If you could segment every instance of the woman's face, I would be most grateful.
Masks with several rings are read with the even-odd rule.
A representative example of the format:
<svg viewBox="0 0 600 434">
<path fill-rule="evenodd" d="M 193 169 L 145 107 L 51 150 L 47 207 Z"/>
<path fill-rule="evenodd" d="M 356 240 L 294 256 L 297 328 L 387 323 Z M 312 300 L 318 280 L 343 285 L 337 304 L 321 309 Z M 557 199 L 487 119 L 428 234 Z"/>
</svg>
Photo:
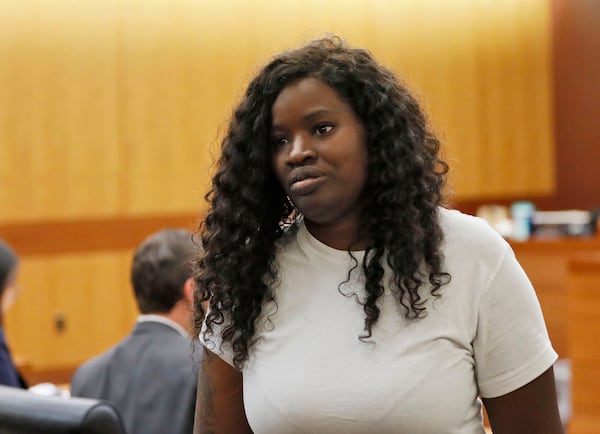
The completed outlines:
<svg viewBox="0 0 600 434">
<path fill-rule="evenodd" d="M 277 97 L 271 109 L 273 122 L 271 132 L 273 150 L 272 163 L 275 174 L 285 192 L 304 216 L 307 225 L 334 228 L 347 227 L 355 229 L 359 225 L 362 206 L 362 195 L 368 174 L 368 154 L 365 129 L 361 121 L 347 102 L 339 97 L 335 90 L 320 80 L 312 77 L 307 77 L 293 82 L 284 88 Z"/>
</svg>

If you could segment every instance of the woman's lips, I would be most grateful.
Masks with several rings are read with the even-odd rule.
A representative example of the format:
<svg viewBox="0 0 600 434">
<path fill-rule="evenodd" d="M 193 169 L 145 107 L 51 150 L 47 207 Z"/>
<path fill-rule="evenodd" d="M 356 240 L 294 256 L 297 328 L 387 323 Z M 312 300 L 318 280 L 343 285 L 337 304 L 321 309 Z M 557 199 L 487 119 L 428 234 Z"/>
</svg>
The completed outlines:
<svg viewBox="0 0 600 434">
<path fill-rule="evenodd" d="M 302 196 L 310 194 L 313 192 L 324 183 L 326 179 L 325 176 L 318 176 L 316 177 L 311 177 L 300 180 L 295 182 L 290 185 L 290 192 L 295 195 Z"/>
</svg>

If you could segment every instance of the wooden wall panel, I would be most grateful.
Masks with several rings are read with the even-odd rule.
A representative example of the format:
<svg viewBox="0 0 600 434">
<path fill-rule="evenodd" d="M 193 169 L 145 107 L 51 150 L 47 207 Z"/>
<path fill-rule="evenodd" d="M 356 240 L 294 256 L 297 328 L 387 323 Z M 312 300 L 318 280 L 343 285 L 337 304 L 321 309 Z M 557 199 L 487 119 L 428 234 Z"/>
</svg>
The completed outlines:
<svg viewBox="0 0 600 434">
<path fill-rule="evenodd" d="M 153 0 L 142 2 L 111 0 L 42 2 L 5 0 L 0 20 L 3 38 L 0 48 L 1 94 L 0 178 L 3 187 L 0 193 L 0 222 L 193 211 L 199 207 L 208 182 L 212 160 L 210 152 L 217 153 L 217 134 L 250 75 L 274 52 L 326 32 L 338 32 L 353 43 L 366 46 L 410 83 L 422 96 L 445 140 L 455 175 L 457 197 L 552 192 L 553 186 L 549 43 L 549 3 L 545 0 L 495 2 L 464 0 L 449 3 L 440 1 L 374 2 L 363 1 L 307 2 L 236 1 L 208 2 Z"/>
<path fill-rule="evenodd" d="M 57 255 L 111 250 L 132 249 L 154 232 L 165 228 L 181 228 L 193 231 L 197 228 L 202 215 L 183 214 L 185 215 L 149 216 L 134 218 L 104 219 L 90 219 L 67 222 L 59 221 L 14 224 L 1 226 L 0 236 L 7 242 L 21 255 L 28 256 L 34 255 L 47 257 Z"/>
<path fill-rule="evenodd" d="M 552 163 L 555 168 L 555 187 L 551 194 L 534 194 L 506 196 L 479 195 L 472 198 L 459 198 L 453 202 L 457 208 L 469 213 L 475 213 L 479 206 L 491 203 L 509 205 L 514 201 L 526 199 L 533 201 L 539 209 L 590 209 L 598 207 L 600 203 L 600 176 L 596 173 L 600 159 L 600 125 L 597 121 L 600 117 L 600 27 L 600 2 L 593 0 L 548 0 L 552 7 L 551 29 L 552 89 L 553 110 L 552 125 L 554 131 L 555 151 Z M 515 172 L 515 176 L 521 176 L 521 171 Z M 530 2 L 523 2 L 525 8 Z"/>
<path fill-rule="evenodd" d="M 552 199 L 555 207 L 571 207 L 590 208 L 600 206 L 600 177 L 597 172 L 600 161 L 600 122 L 600 64 L 600 2 L 593 0 L 553 0 L 553 63 L 555 79 L 555 131 L 557 146 L 556 158 L 558 167 L 556 196 Z"/>
<path fill-rule="evenodd" d="M 28 257 L 22 260 L 19 282 L 22 289 L 18 298 L 5 318 L 13 352 L 18 355 L 34 369 L 73 366 L 106 349 L 130 330 L 136 317 L 136 310 L 129 280 L 130 254 L 119 251 L 72 255 L 67 254 L 50 258 Z M 60 330 L 56 323 L 62 320 L 65 328 Z"/>
<path fill-rule="evenodd" d="M 439 128 L 450 161 L 454 192 L 458 198 L 552 193 L 554 186 L 550 49 L 550 14 L 548 1 L 542 0 L 525 2 L 513 1 L 493 2 L 464 0 L 443 3 L 435 1 L 405 2 L 392 8 L 383 2 L 377 2 L 378 41 L 377 50 L 401 74 L 420 91 L 434 123 Z"/>
<path fill-rule="evenodd" d="M 100 2 L 62 2 L 4 1 L 0 6 L 0 27 L 3 33 L 0 44 L 0 69 L 2 76 L 0 83 L 0 128 L 3 132 L 0 144 L 0 159 L 4 164 L 0 172 L 0 222 L 55 218 L 113 215 L 118 212 L 119 195 L 120 145 L 117 139 L 117 114 L 114 109 L 117 97 L 115 56 L 116 50 L 114 12 L 99 10 Z"/>
<path fill-rule="evenodd" d="M 201 22 L 193 23 L 187 18 L 185 5 L 178 1 L 168 2 L 121 2 L 118 13 L 119 27 L 118 35 L 119 95 L 118 113 L 122 121 L 120 136 L 127 168 L 124 173 L 123 193 L 124 197 L 123 210 L 126 214 L 141 215 L 149 213 L 172 213 L 177 211 L 198 209 L 204 188 L 202 181 L 207 182 L 210 162 L 207 146 L 215 133 L 218 122 L 227 116 L 224 110 L 226 100 L 212 97 L 207 88 L 215 87 L 215 80 L 206 80 L 205 65 L 214 62 L 193 37 L 194 33 L 202 34 Z M 185 2 L 192 10 L 193 2 Z"/>
</svg>

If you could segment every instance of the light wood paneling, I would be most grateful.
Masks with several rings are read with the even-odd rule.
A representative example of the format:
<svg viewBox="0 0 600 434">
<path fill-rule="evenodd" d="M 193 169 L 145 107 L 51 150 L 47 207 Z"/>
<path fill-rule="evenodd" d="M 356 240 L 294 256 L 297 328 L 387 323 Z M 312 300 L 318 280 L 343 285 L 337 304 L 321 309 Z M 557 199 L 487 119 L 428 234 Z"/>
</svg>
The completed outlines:
<svg viewBox="0 0 600 434">
<path fill-rule="evenodd" d="M 19 281 L 22 291 L 6 318 L 6 326 L 13 352 L 26 362 L 31 369 L 73 366 L 106 349 L 130 331 L 136 316 L 136 310 L 129 282 L 130 253 L 112 252 L 72 255 L 67 254 L 50 258 L 29 257 L 22 259 Z M 56 324 L 61 318 L 65 324 L 62 330 Z"/>
<path fill-rule="evenodd" d="M 0 7 L 0 127 L 2 133 L 0 145 L 0 221 L 18 221 L 27 219 L 77 217 L 85 215 L 111 215 L 119 211 L 119 175 L 123 168 L 119 157 L 120 145 L 118 138 L 117 81 L 114 8 L 101 6 L 104 2 L 41 2 L 26 0 L 22 1 L 3 1 Z"/>
<path fill-rule="evenodd" d="M 550 18 L 549 3 L 544 0 L 522 2 L 515 0 L 499 2 L 463 0 L 442 3 L 430 0 L 401 2 L 402 6 L 391 7 L 385 2 L 374 2 L 377 8 L 377 52 L 419 90 L 444 140 L 451 167 L 454 188 L 457 198 L 545 195 L 554 190 L 551 75 L 550 64 Z"/>
<path fill-rule="evenodd" d="M 339 33 L 355 44 L 366 46 L 417 89 L 442 133 L 455 174 L 455 191 L 459 197 L 550 193 L 553 187 L 549 8 L 547 0 L 490 2 L 482 0 L 385 2 L 364 0 L 289 2 L 253 1 L 196 2 L 191 0 L 150 0 L 143 2 L 111 0 L 37 2 L 32 0 L 4 0 L 0 17 L 0 93 L 0 142 L 0 222 L 27 220 L 189 212 L 198 208 L 208 183 L 213 153 L 217 153 L 218 132 L 248 78 L 272 53 L 326 32 Z"/>
</svg>

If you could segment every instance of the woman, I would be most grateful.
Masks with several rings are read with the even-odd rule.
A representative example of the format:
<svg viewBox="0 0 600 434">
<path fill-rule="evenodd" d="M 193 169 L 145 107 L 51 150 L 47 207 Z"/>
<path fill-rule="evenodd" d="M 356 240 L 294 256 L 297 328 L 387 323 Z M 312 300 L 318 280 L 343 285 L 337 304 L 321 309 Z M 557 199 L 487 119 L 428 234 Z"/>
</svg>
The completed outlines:
<svg viewBox="0 0 600 434">
<path fill-rule="evenodd" d="M 535 293 L 506 242 L 479 219 L 442 208 L 442 186 L 448 165 L 438 158 L 439 143 L 426 124 L 424 115 L 407 88 L 365 50 L 352 48 L 336 38 L 326 38 L 278 55 L 252 80 L 229 125 L 217 171 L 208 197 L 210 207 L 201 231 L 205 254 L 198 259 L 196 306 L 209 299 L 211 305 L 200 334 L 206 350 L 200 370 L 195 433 L 482 433 L 481 395 L 495 433 L 562 433 L 556 403 L 552 365 L 557 357 L 550 344 Z M 197 328 L 205 312 L 197 311 Z"/>
<path fill-rule="evenodd" d="M 0 385 L 24 388 L 26 387 L 25 383 L 18 373 L 11 356 L 6 340 L 3 329 L 3 317 L 16 296 L 17 288 L 16 284 L 18 268 L 18 260 L 12 249 L 0 239 Z"/>
</svg>

